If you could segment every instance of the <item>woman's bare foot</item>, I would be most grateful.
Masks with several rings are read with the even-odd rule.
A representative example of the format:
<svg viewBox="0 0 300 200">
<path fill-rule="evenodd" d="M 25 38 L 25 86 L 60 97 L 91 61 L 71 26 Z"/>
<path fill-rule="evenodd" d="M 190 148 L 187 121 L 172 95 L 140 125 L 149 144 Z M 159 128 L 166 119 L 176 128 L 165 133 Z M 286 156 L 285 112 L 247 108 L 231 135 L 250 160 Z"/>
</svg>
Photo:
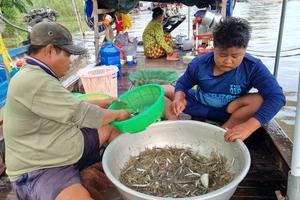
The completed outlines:
<svg viewBox="0 0 300 200">
<path fill-rule="evenodd" d="M 171 56 L 167 55 L 166 61 L 167 60 L 174 61 L 177 61 L 181 59 L 179 58 L 175 55 L 175 53 Z"/>
<path fill-rule="evenodd" d="M 174 52 L 172 56 L 178 57 L 179 55 L 179 53 L 178 52 Z"/>
</svg>

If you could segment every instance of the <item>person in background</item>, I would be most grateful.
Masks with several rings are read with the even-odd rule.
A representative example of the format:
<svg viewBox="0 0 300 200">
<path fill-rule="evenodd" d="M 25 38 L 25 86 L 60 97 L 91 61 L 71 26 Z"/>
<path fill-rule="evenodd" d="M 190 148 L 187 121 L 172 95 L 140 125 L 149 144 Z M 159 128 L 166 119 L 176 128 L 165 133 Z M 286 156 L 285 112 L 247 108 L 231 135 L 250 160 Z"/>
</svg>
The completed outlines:
<svg viewBox="0 0 300 200">
<path fill-rule="evenodd" d="M 66 28 L 55 22 L 41 22 L 33 26 L 30 36 L 30 45 L 28 49 L 28 57 L 23 67 L 12 79 L 9 85 L 6 106 L 4 116 L 4 135 L 6 146 L 6 159 L 7 173 L 15 193 L 19 199 L 44 200 L 65 200 L 69 199 L 76 200 L 85 200 L 92 199 L 88 191 L 82 186 L 80 172 L 84 168 L 100 161 L 101 157 L 99 153 L 101 146 L 106 142 L 110 142 L 121 132 L 107 124 L 115 120 L 125 120 L 131 117 L 126 110 L 105 110 L 111 103 L 119 99 L 113 98 L 101 101 L 93 101 L 93 104 L 86 101 L 80 100 L 71 93 L 60 83 L 59 79 L 66 74 L 69 69 L 71 54 L 80 55 L 86 53 L 86 49 L 73 44 L 71 34 Z"/>
<path fill-rule="evenodd" d="M 286 100 L 282 90 L 277 81 L 264 64 L 258 59 L 252 56 L 246 52 L 251 35 L 251 26 L 249 22 L 241 18 L 230 17 L 222 21 L 217 28 L 213 31 L 214 52 L 207 53 L 197 57 L 189 64 L 184 74 L 180 77 L 175 86 L 164 86 L 166 92 L 165 96 L 166 106 L 164 112 L 165 118 L 174 120 L 178 119 L 181 112 L 200 118 L 220 122 L 222 123 L 221 127 L 227 130 L 224 136 L 225 141 L 233 141 L 236 139 L 246 140 L 255 130 L 264 125 L 274 117 L 285 104 Z M 249 92 L 252 88 L 256 88 L 258 92 Z M 196 85 L 198 89 L 192 89 Z"/>
<path fill-rule="evenodd" d="M 167 55 L 166 59 L 175 61 L 179 60 L 178 55 L 179 54 L 172 49 L 173 45 L 173 40 L 171 34 L 164 34 L 163 29 L 161 23 L 163 19 L 163 14 L 164 12 L 162 8 L 158 7 L 157 7 L 152 10 L 152 18 L 153 18 L 148 24 L 145 29 L 143 33 L 142 40 L 143 38 L 144 52 L 145 56 L 149 58 L 156 59 L 164 56 Z"/>
</svg>

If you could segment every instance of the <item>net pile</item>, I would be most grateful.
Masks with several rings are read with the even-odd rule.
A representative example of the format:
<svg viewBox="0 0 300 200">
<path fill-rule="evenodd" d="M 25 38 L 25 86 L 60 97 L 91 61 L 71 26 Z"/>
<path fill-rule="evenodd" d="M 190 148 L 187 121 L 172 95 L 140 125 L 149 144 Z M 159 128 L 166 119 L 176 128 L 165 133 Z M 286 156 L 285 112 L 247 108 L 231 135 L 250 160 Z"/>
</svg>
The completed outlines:
<svg viewBox="0 0 300 200">
<path fill-rule="evenodd" d="M 129 79 L 132 83 L 134 87 L 143 86 L 141 85 L 148 84 L 161 84 L 159 85 L 166 84 L 174 84 L 176 80 L 177 82 L 178 77 L 178 73 L 177 72 L 173 70 L 158 69 L 156 70 L 141 70 L 134 72 L 129 75 Z"/>
</svg>

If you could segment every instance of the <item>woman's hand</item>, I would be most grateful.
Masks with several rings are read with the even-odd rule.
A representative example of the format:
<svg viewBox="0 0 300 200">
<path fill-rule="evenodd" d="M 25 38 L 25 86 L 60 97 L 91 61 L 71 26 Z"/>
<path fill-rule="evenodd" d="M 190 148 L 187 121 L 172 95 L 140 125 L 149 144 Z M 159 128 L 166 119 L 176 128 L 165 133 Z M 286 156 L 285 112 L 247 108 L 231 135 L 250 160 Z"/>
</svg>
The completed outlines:
<svg viewBox="0 0 300 200">
<path fill-rule="evenodd" d="M 185 109 L 186 105 L 187 104 L 185 99 L 183 100 L 174 100 L 171 105 L 170 109 L 170 113 L 175 115 L 177 116 Z"/>
</svg>

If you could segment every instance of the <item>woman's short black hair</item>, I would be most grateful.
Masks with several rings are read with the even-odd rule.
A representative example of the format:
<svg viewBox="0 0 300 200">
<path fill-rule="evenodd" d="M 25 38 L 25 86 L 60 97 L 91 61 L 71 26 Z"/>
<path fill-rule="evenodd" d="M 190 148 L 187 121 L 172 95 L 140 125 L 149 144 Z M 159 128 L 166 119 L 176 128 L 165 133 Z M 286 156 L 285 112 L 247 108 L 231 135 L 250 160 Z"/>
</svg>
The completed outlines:
<svg viewBox="0 0 300 200">
<path fill-rule="evenodd" d="M 215 48 L 219 48 L 226 49 L 232 47 L 243 48 L 247 48 L 249 41 L 250 41 L 252 28 L 251 25 L 246 19 L 234 17 L 229 17 L 231 18 L 224 19 L 222 20 L 214 31 L 213 34 L 213 43 Z"/>
<path fill-rule="evenodd" d="M 162 16 L 164 12 L 164 10 L 162 8 L 158 7 L 157 7 L 152 10 L 153 14 L 152 12 L 152 18 L 155 19 L 159 16 Z"/>
</svg>

